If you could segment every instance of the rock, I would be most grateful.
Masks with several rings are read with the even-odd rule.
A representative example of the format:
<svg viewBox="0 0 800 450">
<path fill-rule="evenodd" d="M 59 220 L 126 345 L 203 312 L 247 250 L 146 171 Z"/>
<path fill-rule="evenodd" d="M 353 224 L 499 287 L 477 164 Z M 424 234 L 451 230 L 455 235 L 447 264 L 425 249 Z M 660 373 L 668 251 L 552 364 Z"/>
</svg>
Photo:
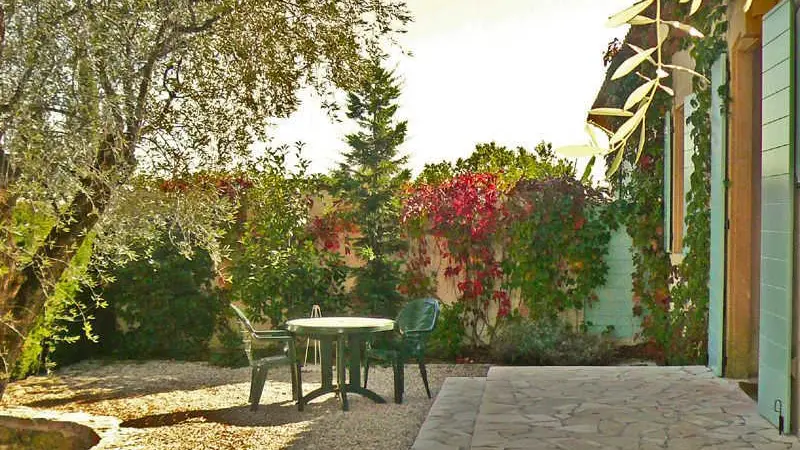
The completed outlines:
<svg viewBox="0 0 800 450">
<path fill-rule="evenodd" d="M 21 407 L 14 407 L 0 411 L 0 449 L 7 450 L 25 449 L 36 450 L 88 450 L 100 443 L 103 438 L 112 439 L 119 427 L 119 420 L 111 417 L 93 416 L 86 414 L 43 410 Z"/>
</svg>

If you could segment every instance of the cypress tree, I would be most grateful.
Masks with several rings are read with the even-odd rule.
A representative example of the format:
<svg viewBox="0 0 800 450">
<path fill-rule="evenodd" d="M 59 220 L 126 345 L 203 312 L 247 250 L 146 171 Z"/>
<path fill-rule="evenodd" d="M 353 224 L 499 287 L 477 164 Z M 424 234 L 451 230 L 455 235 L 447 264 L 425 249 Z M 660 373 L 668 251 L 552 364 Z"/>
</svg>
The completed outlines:
<svg viewBox="0 0 800 450">
<path fill-rule="evenodd" d="M 397 254 L 407 246 L 401 235 L 401 201 L 399 195 L 404 184 L 410 180 L 410 171 L 404 167 L 409 159 L 398 151 L 405 139 L 407 130 L 407 121 L 395 119 L 400 93 L 400 85 L 393 72 L 383 68 L 378 60 L 374 60 L 369 75 L 358 89 L 348 93 L 348 106 L 347 117 L 355 121 L 360 129 L 345 136 L 349 148 L 343 152 L 344 159 L 334 176 L 335 191 L 343 202 L 345 218 L 358 227 L 358 234 L 353 240 L 359 255 L 365 262 L 364 266 L 355 269 L 356 282 L 353 292 L 355 302 L 372 314 L 393 317 L 403 299 L 397 288 L 400 278 L 401 262 Z"/>
</svg>

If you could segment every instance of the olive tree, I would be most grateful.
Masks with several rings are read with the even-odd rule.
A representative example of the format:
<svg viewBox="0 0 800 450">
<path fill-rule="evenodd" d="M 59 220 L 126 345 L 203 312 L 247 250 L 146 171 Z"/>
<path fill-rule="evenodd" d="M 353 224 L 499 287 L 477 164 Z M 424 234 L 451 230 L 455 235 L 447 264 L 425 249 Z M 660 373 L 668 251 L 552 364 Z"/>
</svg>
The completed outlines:
<svg viewBox="0 0 800 450">
<path fill-rule="evenodd" d="M 309 85 L 329 101 L 335 88 L 354 88 L 367 67 L 364 56 L 384 44 L 410 19 L 404 4 L 393 0 L 168 0 L 1 0 L 0 5 L 0 263 L 0 372 L 0 396 L 31 324 L 41 315 L 46 299 L 86 237 L 114 212 L 137 204 L 135 194 L 144 192 L 134 184 L 144 176 L 179 177 L 192 171 L 228 169 L 249 159 L 253 140 L 268 140 L 269 118 L 285 116 L 297 108 L 297 90 Z M 15 210 L 23 205 L 51 218 L 49 229 L 32 245 L 21 245 L 18 236 L 25 223 L 15 219 Z M 200 195 L 180 200 L 202 206 L 213 197 Z M 150 203 L 146 199 L 134 214 L 146 222 Z"/>
</svg>

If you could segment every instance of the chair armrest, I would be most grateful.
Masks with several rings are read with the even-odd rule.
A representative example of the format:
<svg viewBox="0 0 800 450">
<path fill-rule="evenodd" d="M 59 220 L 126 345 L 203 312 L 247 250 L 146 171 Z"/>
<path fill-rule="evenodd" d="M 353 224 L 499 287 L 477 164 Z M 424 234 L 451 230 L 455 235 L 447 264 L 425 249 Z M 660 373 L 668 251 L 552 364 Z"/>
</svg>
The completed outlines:
<svg viewBox="0 0 800 450">
<path fill-rule="evenodd" d="M 424 337 L 425 336 L 431 333 L 433 331 L 430 329 L 422 329 L 418 330 L 406 330 L 400 334 L 404 336 Z"/>
<path fill-rule="evenodd" d="M 289 340 L 293 338 L 292 334 L 286 331 L 282 330 L 267 330 L 263 331 L 255 331 L 251 333 L 252 337 L 259 340 Z"/>
</svg>

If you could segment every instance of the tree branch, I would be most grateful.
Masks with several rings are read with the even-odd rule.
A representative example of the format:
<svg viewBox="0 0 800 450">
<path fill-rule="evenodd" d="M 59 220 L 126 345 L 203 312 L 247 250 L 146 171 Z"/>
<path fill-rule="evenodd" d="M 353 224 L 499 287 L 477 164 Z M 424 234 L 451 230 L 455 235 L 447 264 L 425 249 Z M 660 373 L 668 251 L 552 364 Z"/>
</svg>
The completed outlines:
<svg viewBox="0 0 800 450">
<path fill-rule="evenodd" d="M 6 103 L 0 105 L 0 112 L 7 113 L 11 111 L 15 105 L 21 99 L 24 89 L 28 83 L 33 74 L 34 69 L 36 68 L 36 64 L 32 64 L 27 68 L 23 74 L 12 95 Z M 34 58 L 35 61 L 38 58 Z"/>
<path fill-rule="evenodd" d="M 219 13 L 218 15 L 208 18 L 199 24 L 185 25 L 176 25 L 175 29 L 178 33 L 185 34 L 191 34 L 200 33 L 209 29 L 224 15 Z"/>
</svg>

